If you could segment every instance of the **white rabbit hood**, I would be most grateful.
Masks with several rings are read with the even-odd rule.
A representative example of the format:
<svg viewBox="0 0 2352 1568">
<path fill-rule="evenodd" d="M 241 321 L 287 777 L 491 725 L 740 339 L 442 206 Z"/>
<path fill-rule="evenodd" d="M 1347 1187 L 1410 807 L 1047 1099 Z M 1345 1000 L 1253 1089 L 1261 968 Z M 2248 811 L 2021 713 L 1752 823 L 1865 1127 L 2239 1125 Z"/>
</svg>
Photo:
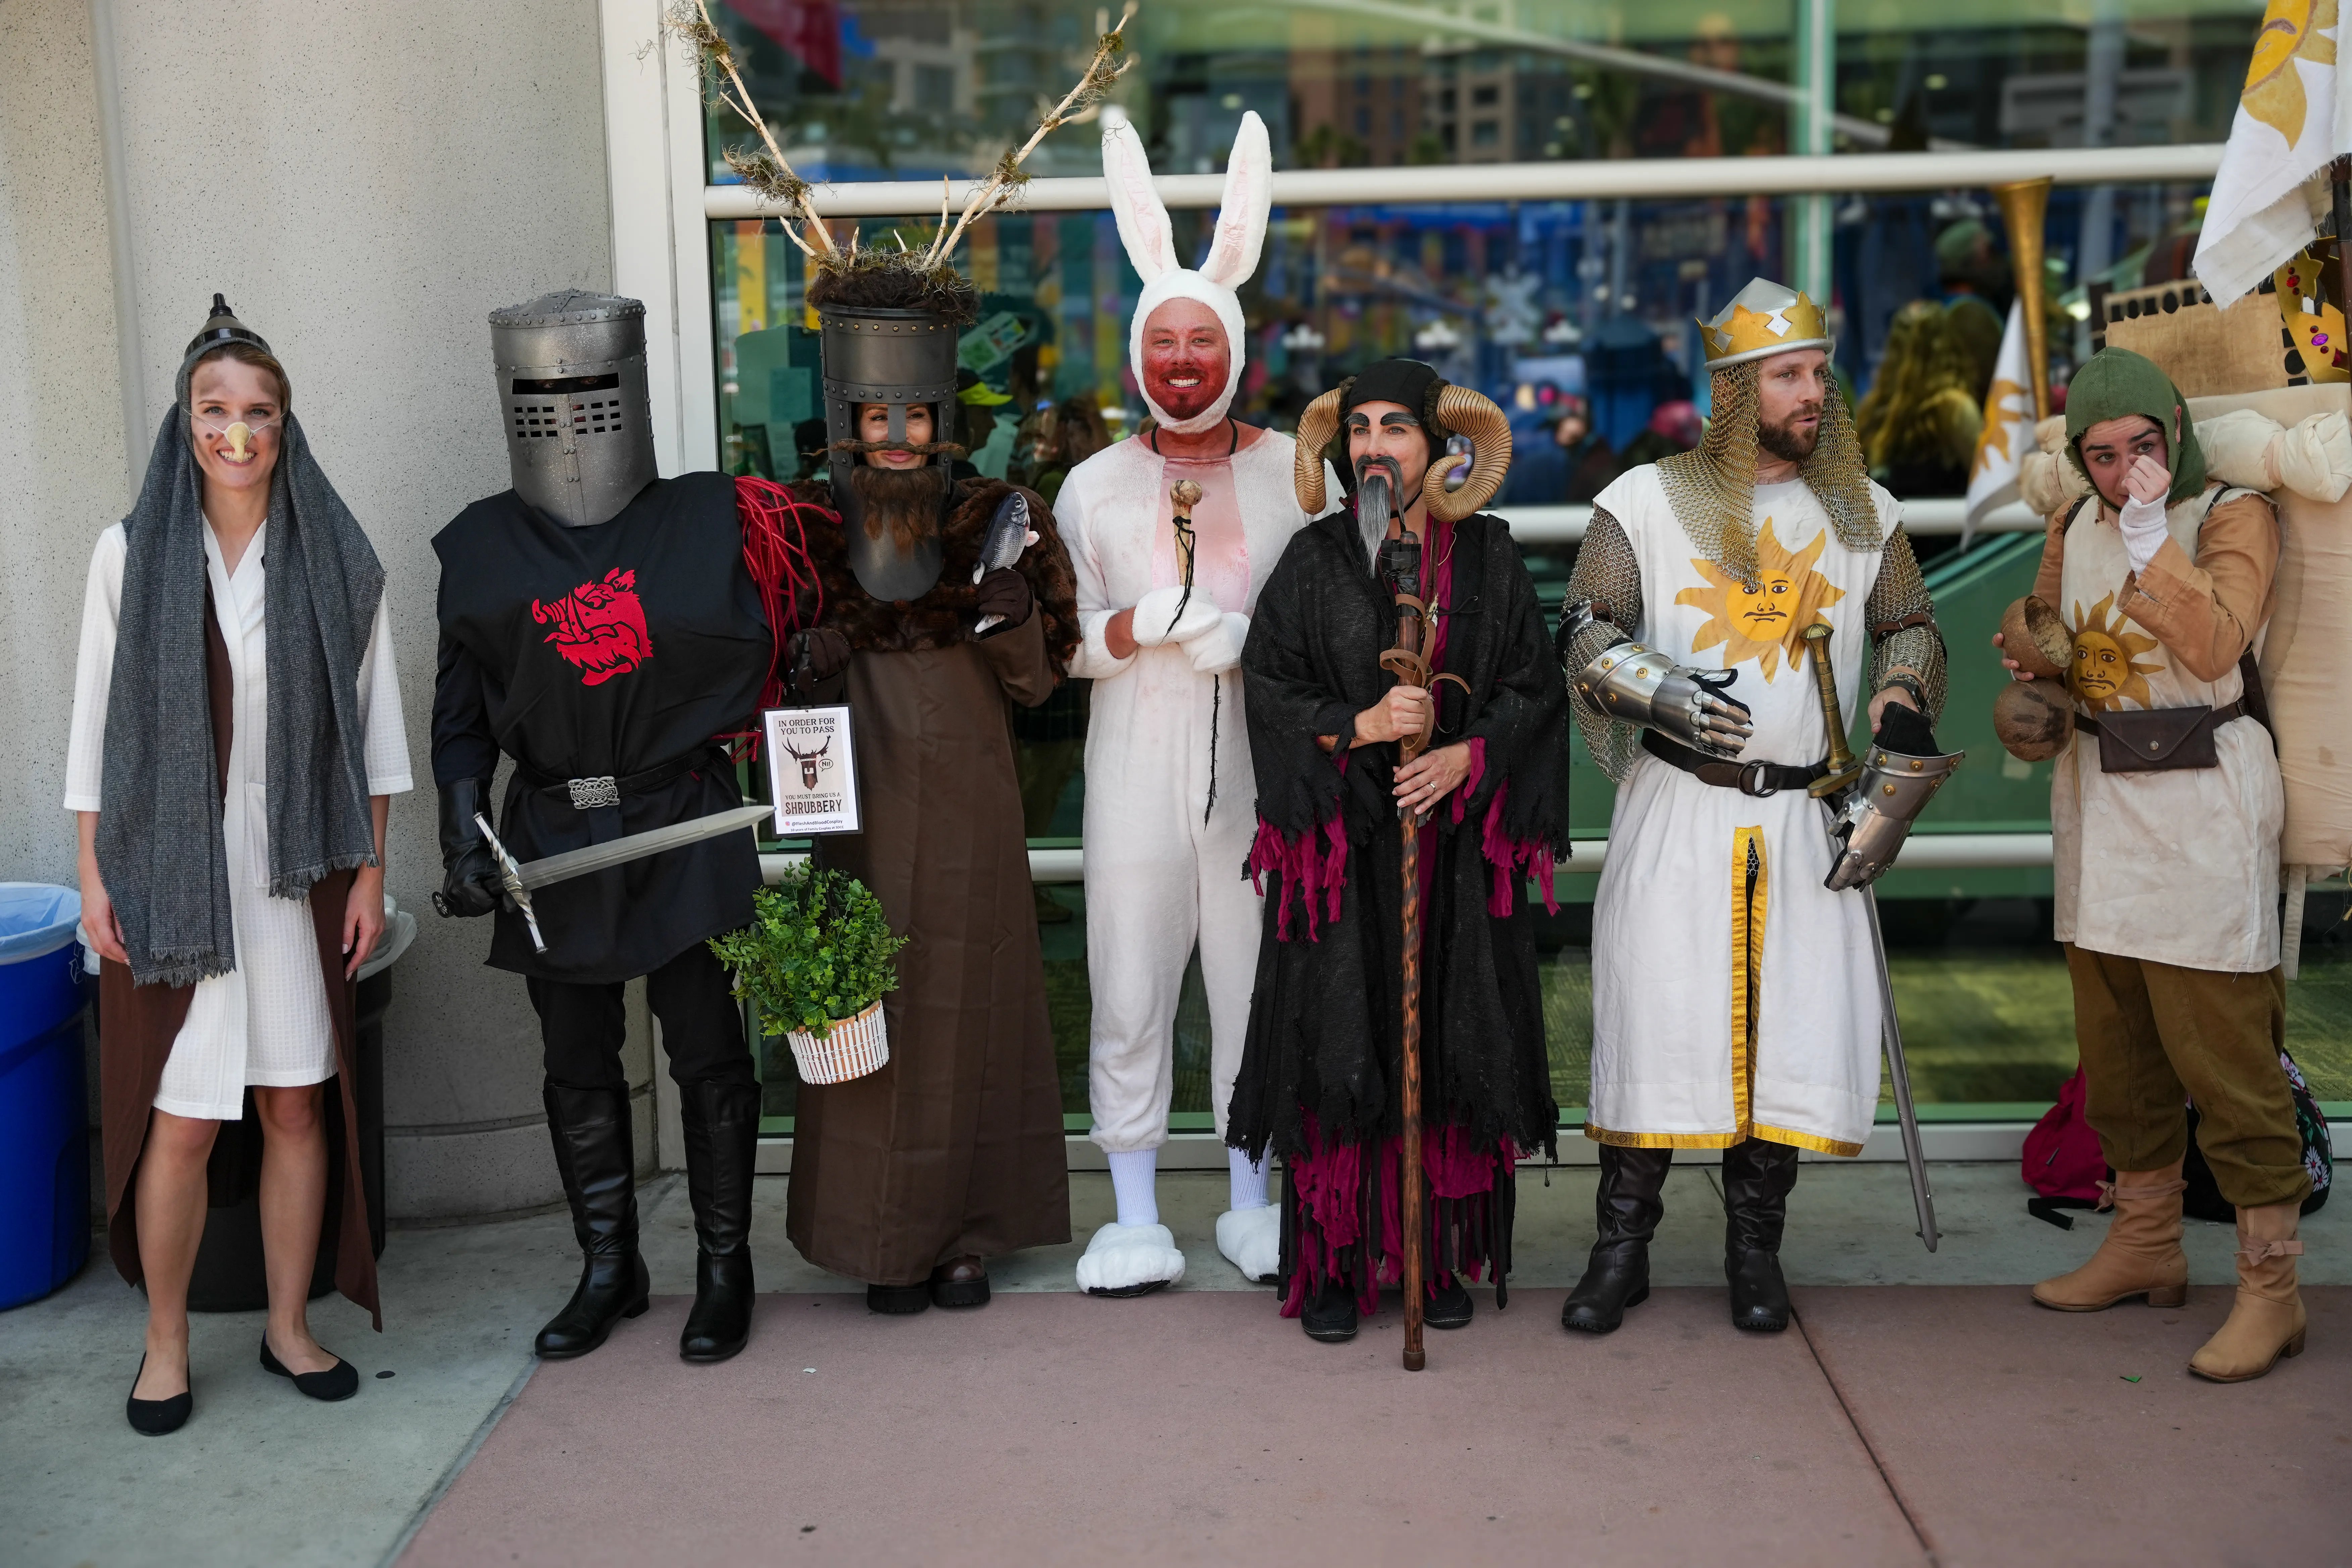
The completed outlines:
<svg viewBox="0 0 2352 1568">
<path fill-rule="evenodd" d="M 1209 256 L 1199 270 L 1178 267 L 1168 215 L 1152 184 L 1149 162 L 1133 126 L 1123 121 L 1107 127 L 1103 140 L 1104 171 L 1120 237 L 1143 286 L 1130 324 L 1129 363 L 1149 411 L 1159 426 L 1184 435 L 1211 429 L 1225 417 L 1246 366 L 1246 326 L 1236 291 L 1258 266 L 1271 203 L 1271 148 L 1264 122 L 1253 110 L 1243 116 L 1229 158 L 1223 197 Z M 1177 298 L 1196 300 L 1213 310 L 1228 336 L 1230 361 L 1227 383 L 1213 405 L 1187 421 L 1171 418 L 1151 397 L 1143 378 L 1142 344 L 1146 321 L 1160 304 Z"/>
</svg>

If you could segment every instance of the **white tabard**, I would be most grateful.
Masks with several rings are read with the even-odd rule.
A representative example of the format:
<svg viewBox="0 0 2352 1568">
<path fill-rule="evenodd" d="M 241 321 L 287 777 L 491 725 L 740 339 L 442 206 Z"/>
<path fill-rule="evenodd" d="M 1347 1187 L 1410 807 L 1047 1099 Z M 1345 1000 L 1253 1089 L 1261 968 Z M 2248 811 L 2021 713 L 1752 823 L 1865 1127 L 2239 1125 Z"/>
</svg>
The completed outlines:
<svg viewBox="0 0 2352 1568">
<path fill-rule="evenodd" d="M 2264 972 L 2280 963 L 2279 842 L 2284 822 L 2283 783 L 2271 737 L 2257 720 L 2244 715 L 2217 728 L 2217 767 L 2115 774 L 2101 770 L 2097 737 L 2080 731 L 2053 769 L 2052 805 L 2057 938 L 2098 952 L 2213 971 Z M 2076 659 L 2068 681 L 2080 713 L 2229 704 L 2242 696 L 2242 676 L 2234 667 L 2211 682 L 2198 679 L 2156 637 L 2114 610 L 2132 567 L 2117 527 L 2085 503 L 2066 528 L 2059 610 L 2074 639 Z M 2167 510 L 2168 536 L 2194 561 L 2201 525 L 2214 504 L 2246 492 L 2215 485 Z"/>
<path fill-rule="evenodd" d="M 222 824 L 236 950 L 236 968 L 196 984 L 153 1101 L 157 1109 L 190 1118 L 233 1121 L 241 1117 L 247 1086 L 294 1087 L 323 1081 L 335 1074 L 333 1040 L 310 903 L 268 896 L 265 525 L 230 574 L 209 526 L 204 535 L 208 581 L 233 674 L 232 731 Z M 100 811 L 104 734 L 119 620 L 125 545 L 119 523 L 100 536 L 87 584 L 68 766 L 67 810 Z M 370 795 L 404 793 L 413 786 L 388 627 L 387 596 L 380 601 L 355 686 Z"/>
<path fill-rule="evenodd" d="M 1711 784 L 1641 752 L 1617 791 L 1607 858 L 1593 908 L 1593 1036 L 1587 1136 L 1638 1147 L 1726 1148 L 1751 1137 L 1843 1155 L 1858 1154 L 1876 1112 L 1880 1060 L 1879 1005 L 1862 895 L 1823 889 L 1831 865 L 1826 807 L 1800 790 L 1759 798 Z M 1682 666 L 1737 672 L 1729 694 L 1748 705 L 1755 731 L 1739 760 L 1811 767 L 1828 754 L 1818 688 L 1799 634 L 1819 618 L 1833 626 L 1830 649 L 1848 723 L 1859 700 L 1870 647 L 1864 610 L 1881 567 L 1880 550 L 1853 551 L 1838 539 L 1821 503 L 1801 480 L 1757 489 L 1754 513 L 1763 591 L 1754 595 L 1698 552 L 1670 508 L 1654 466 L 1624 474 L 1598 498 L 1632 541 L 1643 579 L 1639 640 Z M 1900 522 L 1898 503 L 1872 485 L 1883 539 Z"/>
</svg>

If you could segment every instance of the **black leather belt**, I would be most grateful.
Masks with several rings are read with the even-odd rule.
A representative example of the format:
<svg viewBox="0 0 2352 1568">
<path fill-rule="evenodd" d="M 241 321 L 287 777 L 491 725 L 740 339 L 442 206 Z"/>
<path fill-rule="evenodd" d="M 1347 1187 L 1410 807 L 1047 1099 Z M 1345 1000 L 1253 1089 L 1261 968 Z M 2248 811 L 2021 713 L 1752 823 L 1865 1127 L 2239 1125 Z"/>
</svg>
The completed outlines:
<svg viewBox="0 0 2352 1568">
<path fill-rule="evenodd" d="M 725 765 L 724 752 L 714 747 L 693 752 L 631 775 L 562 778 L 543 773 L 519 762 L 516 772 L 528 787 L 552 799 L 562 800 L 581 810 L 618 805 L 622 797 L 646 794 L 702 767 Z"/>
<path fill-rule="evenodd" d="M 1671 740 L 1654 731 L 1643 729 L 1640 743 L 1650 754 L 1714 786 L 1735 789 L 1750 797 L 1763 798 L 1781 792 L 1805 789 L 1828 773 L 1826 763 L 1804 768 L 1761 762 L 1742 763 L 1711 758 Z"/>
</svg>

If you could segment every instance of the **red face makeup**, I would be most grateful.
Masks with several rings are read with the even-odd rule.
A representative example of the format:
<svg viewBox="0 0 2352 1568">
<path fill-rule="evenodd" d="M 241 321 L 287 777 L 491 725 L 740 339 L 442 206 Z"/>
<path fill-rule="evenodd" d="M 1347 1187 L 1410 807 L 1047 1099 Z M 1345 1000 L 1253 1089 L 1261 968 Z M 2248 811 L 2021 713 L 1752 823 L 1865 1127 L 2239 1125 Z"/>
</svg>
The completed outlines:
<svg viewBox="0 0 2352 1568">
<path fill-rule="evenodd" d="M 1223 326 L 1209 305 L 1192 299 L 1175 299 L 1160 305 L 1148 318 L 1142 342 L 1144 389 L 1151 400 L 1175 420 L 1190 419 L 1208 410 L 1223 393 L 1231 368 L 1231 349 Z"/>
</svg>

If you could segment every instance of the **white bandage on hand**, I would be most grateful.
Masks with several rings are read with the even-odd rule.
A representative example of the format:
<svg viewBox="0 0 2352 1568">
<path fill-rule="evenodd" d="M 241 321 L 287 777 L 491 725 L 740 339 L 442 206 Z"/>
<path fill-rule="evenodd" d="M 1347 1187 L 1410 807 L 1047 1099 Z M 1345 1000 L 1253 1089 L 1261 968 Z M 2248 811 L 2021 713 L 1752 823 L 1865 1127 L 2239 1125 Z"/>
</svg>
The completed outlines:
<svg viewBox="0 0 2352 1568">
<path fill-rule="evenodd" d="M 1217 675 L 1233 668 L 1239 664 L 1251 621 L 1246 616 L 1226 612 L 1217 622 L 1182 641 L 1195 672 Z"/>
<path fill-rule="evenodd" d="M 2163 500 L 2145 501 L 2133 498 L 2127 500 L 2119 513 L 2118 525 L 2135 573 L 2145 572 L 2153 562 L 2168 536 L 2166 509 Z"/>
<path fill-rule="evenodd" d="M 1187 591 L 1179 585 L 1150 590 L 1135 605 L 1130 618 L 1130 636 L 1139 647 L 1154 647 L 1171 642 L 1183 642 L 1218 623 L 1222 616 L 1212 598 L 1204 592 L 1193 589 L 1187 603 Z"/>
</svg>

